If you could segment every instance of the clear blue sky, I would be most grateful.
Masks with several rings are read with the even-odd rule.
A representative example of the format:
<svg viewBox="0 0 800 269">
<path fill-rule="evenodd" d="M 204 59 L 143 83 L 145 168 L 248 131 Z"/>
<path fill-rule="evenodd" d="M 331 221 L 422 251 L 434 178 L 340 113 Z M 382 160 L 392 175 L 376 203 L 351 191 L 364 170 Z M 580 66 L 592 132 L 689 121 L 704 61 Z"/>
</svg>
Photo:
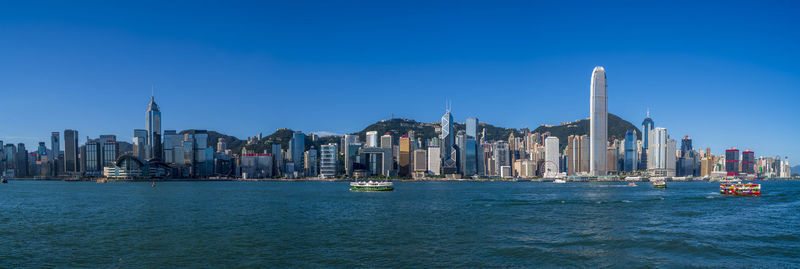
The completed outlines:
<svg viewBox="0 0 800 269">
<path fill-rule="evenodd" d="M 0 94 L 2 117 L 0 138 L 8 143 L 49 141 L 49 132 L 78 129 L 81 137 L 112 133 L 129 142 L 134 128 L 143 128 L 152 83 L 156 85 L 156 99 L 162 108 L 164 129 L 202 128 L 244 137 L 285 127 L 305 131 L 352 132 L 392 115 L 430 122 L 440 119 L 446 98 L 452 100 L 454 117 L 460 122 L 471 115 L 494 125 L 521 128 L 588 118 L 590 73 L 595 65 L 604 65 L 608 75 L 609 110 L 639 126 L 649 106 L 657 126 L 665 127 L 674 139 L 690 134 L 696 148 L 710 146 L 717 155 L 726 147 L 752 148 L 759 155 L 800 157 L 797 104 L 800 93 L 800 7 L 796 1 L 589 1 L 510 2 L 500 1 L 339 1 L 223 2 L 127 1 L 71 2 L 8 1 L 0 9 Z"/>
</svg>

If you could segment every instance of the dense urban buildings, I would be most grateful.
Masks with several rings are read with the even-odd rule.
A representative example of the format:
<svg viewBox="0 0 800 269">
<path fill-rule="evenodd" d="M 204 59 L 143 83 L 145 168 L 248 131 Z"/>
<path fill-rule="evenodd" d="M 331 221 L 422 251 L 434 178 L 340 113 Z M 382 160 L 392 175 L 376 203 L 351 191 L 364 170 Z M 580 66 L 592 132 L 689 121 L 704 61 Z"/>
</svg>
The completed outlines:
<svg viewBox="0 0 800 269">
<path fill-rule="evenodd" d="M 361 133 L 326 138 L 282 128 L 275 131 L 280 137 L 258 135 L 246 138 L 245 142 L 205 130 L 161 130 L 162 115 L 153 95 L 147 107 L 145 129 L 133 129 L 133 138 L 130 143 L 117 140 L 117 135 L 107 134 L 94 138 L 86 137 L 82 145 L 78 130 L 68 129 L 50 134 L 50 143 L 40 142 L 28 151 L 23 143 L 16 144 L 0 142 L 0 171 L 4 177 L 77 179 L 103 177 L 118 180 L 182 178 L 234 178 L 249 179 L 286 178 L 341 178 L 364 177 L 418 179 L 439 178 L 462 179 L 495 178 L 568 178 L 574 180 L 593 178 L 640 176 L 673 177 L 677 179 L 697 177 L 791 177 L 791 168 L 785 156 L 758 157 L 750 150 L 727 149 L 723 155 L 713 155 L 710 148 L 696 150 L 688 134 L 680 140 L 680 148 L 663 127 L 656 127 L 648 109 L 640 134 L 632 125 L 621 136 L 618 132 L 609 137 L 606 75 L 603 66 L 596 66 L 592 72 L 590 87 L 590 111 L 588 131 L 576 132 L 559 137 L 548 132 L 532 132 L 528 129 L 509 129 L 500 137 L 475 117 L 468 117 L 461 123 L 455 121 L 450 106 L 446 107 L 444 115 L 437 122 L 400 125 L 404 130 L 379 128 L 367 130 Z M 568 122 L 561 125 L 573 126 Z"/>
</svg>

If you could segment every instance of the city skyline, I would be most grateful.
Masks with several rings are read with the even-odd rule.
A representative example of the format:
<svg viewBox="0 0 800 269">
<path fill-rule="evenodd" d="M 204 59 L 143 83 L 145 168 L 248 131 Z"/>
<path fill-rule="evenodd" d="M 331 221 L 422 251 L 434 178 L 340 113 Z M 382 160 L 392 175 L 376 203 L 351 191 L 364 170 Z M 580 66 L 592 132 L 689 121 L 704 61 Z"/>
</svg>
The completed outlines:
<svg viewBox="0 0 800 269">
<path fill-rule="evenodd" d="M 463 123 L 467 117 L 477 117 L 486 123 L 509 128 L 533 127 L 588 118 L 585 102 L 587 68 L 603 64 L 611 78 L 609 111 L 638 126 L 649 107 L 657 127 L 667 128 L 674 137 L 691 136 L 696 144 L 720 154 L 729 147 L 754 150 L 758 156 L 800 157 L 800 147 L 793 136 L 798 130 L 792 106 L 798 95 L 798 53 L 785 45 L 797 43 L 797 36 L 780 32 L 791 29 L 799 20 L 787 13 L 795 3 L 755 6 L 698 4 L 688 17 L 666 27 L 658 21 L 678 18 L 673 10 L 654 4 L 636 4 L 620 10 L 605 10 L 623 19 L 606 21 L 597 34 L 582 29 L 599 17 L 571 9 L 533 4 L 508 5 L 497 10 L 480 11 L 476 5 L 464 4 L 450 15 L 438 11 L 434 17 L 423 13 L 407 27 L 391 21 L 413 13 L 411 5 L 389 13 L 374 4 L 351 9 L 337 6 L 338 15 L 314 13 L 313 20 L 290 29 L 298 34 L 319 33 L 318 27 L 332 21 L 343 28 L 344 36 L 324 38 L 317 44 L 298 36 L 273 31 L 270 26 L 289 21 L 298 11 L 290 4 L 252 5 L 253 12 L 286 13 L 271 19 L 243 16 L 238 20 L 227 20 L 249 7 L 232 7 L 217 11 L 208 6 L 195 6 L 196 14 L 178 14 L 174 20 L 167 16 L 181 5 L 172 4 L 156 10 L 145 4 L 128 11 L 105 5 L 78 8 L 54 4 L 35 14 L 29 3 L 14 3 L 3 10 L 1 33 L 15 42 L 0 43 L 0 54 L 8 63 L 0 69 L 0 84 L 6 103 L 5 127 L 0 130 L 0 139 L 34 148 L 40 141 L 49 143 L 51 131 L 78 130 L 81 145 L 85 138 L 114 133 L 120 141 L 131 141 L 134 129 L 142 129 L 142 110 L 155 83 L 155 96 L 164 113 L 163 130 L 208 129 L 242 138 L 283 128 L 313 132 L 350 133 L 393 115 L 425 122 L 439 122 L 444 99 L 452 100 L 455 122 Z M 216 30 L 243 28 L 243 32 L 204 37 L 203 27 L 221 21 Z M 136 26 L 135 10 L 152 10 L 154 21 Z M 440 39 L 412 33 L 424 27 L 449 33 Z M 353 116 L 338 108 L 351 101 L 368 112 Z M 556 27 L 557 19 L 538 15 L 548 11 L 565 16 L 572 22 Z M 621 31 L 625 19 L 638 18 L 641 25 Z M 737 14 L 761 23 L 754 26 L 734 20 Z M 354 28 L 367 19 L 377 25 L 364 29 Z M 590 45 L 573 36 L 601 38 Z M 220 17 L 204 23 L 200 15 L 216 14 Z M 710 39 L 702 38 L 708 29 L 717 29 Z M 537 22 L 552 28 L 553 32 L 535 27 Z M 78 18 L 63 14 L 100 14 Z M 449 9 L 448 5 L 432 6 L 433 11 Z M 370 33 L 376 40 L 359 37 L 359 33 Z M 179 18 L 199 25 L 178 24 Z M 356 16 L 357 20 L 339 20 L 346 16 Z M 477 40 L 469 29 L 484 37 Z M 289 102 L 293 98 L 305 97 L 299 102 Z M 718 23 L 731 24 L 717 30 Z M 331 111 L 323 118 L 319 111 Z M 552 32 L 570 33 L 565 37 Z M 440 22 L 452 18 L 453 24 Z"/>
</svg>

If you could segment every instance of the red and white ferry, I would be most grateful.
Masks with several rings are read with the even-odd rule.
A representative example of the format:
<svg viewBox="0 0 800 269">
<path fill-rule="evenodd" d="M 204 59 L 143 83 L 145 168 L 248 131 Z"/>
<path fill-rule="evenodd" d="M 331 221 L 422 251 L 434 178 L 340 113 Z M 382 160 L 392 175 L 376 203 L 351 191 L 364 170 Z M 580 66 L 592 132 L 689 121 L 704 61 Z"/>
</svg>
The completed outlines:
<svg viewBox="0 0 800 269">
<path fill-rule="evenodd" d="M 720 194 L 726 195 L 745 196 L 757 196 L 761 195 L 761 184 L 751 183 L 744 183 L 736 182 L 730 183 L 726 182 L 720 184 Z"/>
</svg>

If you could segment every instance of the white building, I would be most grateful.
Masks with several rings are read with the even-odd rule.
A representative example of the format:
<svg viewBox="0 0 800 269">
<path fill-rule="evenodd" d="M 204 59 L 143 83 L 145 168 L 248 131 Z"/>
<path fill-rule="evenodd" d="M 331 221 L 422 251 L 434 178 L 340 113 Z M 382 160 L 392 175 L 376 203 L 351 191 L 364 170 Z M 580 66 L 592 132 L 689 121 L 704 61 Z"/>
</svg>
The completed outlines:
<svg viewBox="0 0 800 269">
<path fill-rule="evenodd" d="M 558 176 L 559 172 L 559 159 L 560 155 L 559 150 L 559 139 L 554 136 L 550 136 L 545 139 L 545 147 L 544 178 L 554 178 Z"/>
<path fill-rule="evenodd" d="M 590 115 L 590 174 L 597 176 L 607 175 L 607 134 L 608 130 L 607 121 L 607 90 L 606 75 L 603 66 L 598 66 L 594 68 L 591 80 Z"/>
<path fill-rule="evenodd" d="M 676 142 L 674 139 L 670 139 L 665 128 L 657 127 L 649 132 L 648 137 L 648 142 L 650 143 L 647 154 L 648 155 L 647 166 L 648 171 L 653 175 L 658 176 L 675 176 L 676 150 Z"/>
<path fill-rule="evenodd" d="M 366 133 L 366 147 L 379 147 L 378 142 L 378 135 L 377 131 L 369 131 L 367 132 Z"/>
<path fill-rule="evenodd" d="M 325 145 L 321 145 L 320 156 L 320 175 L 324 178 L 331 178 L 335 177 L 337 173 L 338 153 L 337 145 L 334 143 L 330 143 Z"/>
<path fill-rule="evenodd" d="M 429 146 L 427 152 L 427 165 L 428 173 L 434 175 L 440 175 L 441 167 L 441 148 L 438 146 Z"/>
</svg>

